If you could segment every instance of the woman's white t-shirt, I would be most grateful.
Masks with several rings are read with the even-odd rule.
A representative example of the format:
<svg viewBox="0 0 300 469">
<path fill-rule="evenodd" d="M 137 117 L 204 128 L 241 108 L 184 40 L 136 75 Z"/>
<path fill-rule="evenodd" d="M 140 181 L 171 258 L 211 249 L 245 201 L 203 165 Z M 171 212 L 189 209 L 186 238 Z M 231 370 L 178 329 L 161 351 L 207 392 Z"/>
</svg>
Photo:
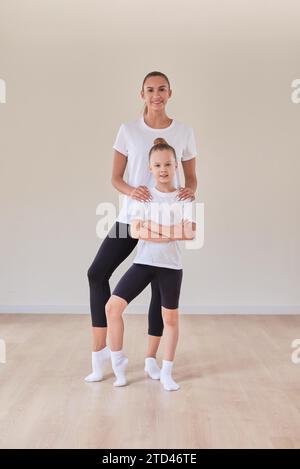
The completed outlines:
<svg viewBox="0 0 300 469">
<path fill-rule="evenodd" d="M 143 220 L 141 221 L 151 220 L 158 224 L 166 226 L 175 225 L 180 223 L 185 219 L 192 222 L 196 222 L 195 215 L 195 205 L 193 201 L 189 200 L 178 201 L 176 197 L 178 192 L 177 190 L 172 192 L 164 192 L 158 191 L 154 186 L 150 189 L 153 199 L 149 202 L 134 201 L 130 208 L 129 213 L 130 221 L 134 220 Z M 137 254 L 132 263 L 149 265 L 174 269 L 182 269 L 181 252 L 181 243 L 185 242 L 181 240 L 166 242 L 156 242 L 139 240 L 137 244 Z"/>
<path fill-rule="evenodd" d="M 190 127 L 174 119 L 168 127 L 160 129 L 156 129 L 149 126 L 145 123 L 143 115 L 139 118 L 129 123 L 122 123 L 118 131 L 116 139 L 113 148 L 127 157 L 127 182 L 130 186 L 137 187 L 140 185 L 144 185 L 150 188 L 154 186 L 154 180 L 151 172 L 149 169 L 149 151 L 154 144 L 154 140 L 159 137 L 164 138 L 175 150 L 178 161 L 186 161 L 195 157 L 197 152 L 193 129 Z M 128 196 L 123 195 L 123 203 L 122 208 L 116 220 L 124 223 L 130 223 L 128 214 L 131 204 L 135 201 Z M 180 181 L 179 172 L 177 168 L 174 181 L 174 185 L 177 189 L 181 186 Z"/>
</svg>

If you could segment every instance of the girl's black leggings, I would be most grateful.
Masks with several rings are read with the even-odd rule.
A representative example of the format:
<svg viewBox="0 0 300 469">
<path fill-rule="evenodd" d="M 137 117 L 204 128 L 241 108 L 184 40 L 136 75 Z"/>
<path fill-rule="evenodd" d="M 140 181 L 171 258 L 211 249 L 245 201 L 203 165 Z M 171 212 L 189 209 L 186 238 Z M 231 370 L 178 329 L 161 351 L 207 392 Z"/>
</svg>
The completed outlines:
<svg viewBox="0 0 300 469">
<path fill-rule="evenodd" d="M 94 260 L 89 268 L 87 273 L 90 291 L 90 305 L 92 324 L 93 327 L 107 327 L 107 323 L 105 311 L 105 305 L 111 295 L 109 280 L 116 268 L 126 259 L 136 246 L 138 240 L 131 237 L 129 231 L 129 225 L 124 223 L 116 222 L 102 243 L 98 251 Z M 152 295 L 148 313 L 148 334 L 155 336 L 162 336 L 163 332 L 163 321 L 161 311 L 161 299 L 159 287 L 156 279 L 152 279 L 151 286 Z"/>
</svg>

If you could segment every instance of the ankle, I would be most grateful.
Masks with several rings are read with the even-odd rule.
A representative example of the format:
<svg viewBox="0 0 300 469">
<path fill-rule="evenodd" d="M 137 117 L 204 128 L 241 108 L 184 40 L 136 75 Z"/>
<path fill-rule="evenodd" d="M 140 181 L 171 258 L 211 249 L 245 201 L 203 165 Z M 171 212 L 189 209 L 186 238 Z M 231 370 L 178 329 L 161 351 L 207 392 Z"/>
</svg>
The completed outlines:
<svg viewBox="0 0 300 469">
<path fill-rule="evenodd" d="M 92 349 L 93 352 L 97 352 L 102 350 L 107 347 L 107 344 L 106 343 L 102 343 L 100 344 L 94 345 Z"/>
</svg>

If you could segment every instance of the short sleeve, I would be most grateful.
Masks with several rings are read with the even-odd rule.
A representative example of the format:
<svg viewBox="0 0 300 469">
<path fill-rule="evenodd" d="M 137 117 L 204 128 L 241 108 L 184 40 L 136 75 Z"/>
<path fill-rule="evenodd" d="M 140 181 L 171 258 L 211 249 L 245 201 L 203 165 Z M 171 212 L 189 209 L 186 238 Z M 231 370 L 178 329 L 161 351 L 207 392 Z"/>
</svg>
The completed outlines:
<svg viewBox="0 0 300 469">
<path fill-rule="evenodd" d="M 186 219 L 191 222 L 195 222 L 196 224 L 196 216 L 195 212 L 196 208 L 195 203 L 194 201 L 189 200 L 187 201 L 183 201 L 183 219 Z"/>
<path fill-rule="evenodd" d="M 126 138 L 125 127 L 122 123 L 119 129 L 114 143 L 113 148 L 127 157 L 128 155 L 128 148 Z"/>
<path fill-rule="evenodd" d="M 193 128 L 189 127 L 188 126 L 187 136 L 184 148 L 182 153 L 182 157 L 181 159 L 182 161 L 186 161 L 195 157 L 196 157 L 197 153 L 197 149 L 195 139 Z"/>
<path fill-rule="evenodd" d="M 129 221 L 131 224 L 132 220 L 140 220 L 144 221 L 145 219 L 145 206 L 143 202 L 135 201 L 133 201 L 135 202 L 129 206 L 128 213 Z"/>
</svg>

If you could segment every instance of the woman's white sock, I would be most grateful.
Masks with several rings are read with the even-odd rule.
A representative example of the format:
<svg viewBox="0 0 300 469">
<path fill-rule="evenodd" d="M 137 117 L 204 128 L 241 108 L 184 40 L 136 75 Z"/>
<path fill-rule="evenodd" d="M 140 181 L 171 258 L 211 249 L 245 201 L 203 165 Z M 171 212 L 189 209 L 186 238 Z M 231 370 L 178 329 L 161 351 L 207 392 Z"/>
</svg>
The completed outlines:
<svg viewBox="0 0 300 469">
<path fill-rule="evenodd" d="M 85 379 L 85 381 L 89 382 L 93 382 L 100 381 L 103 379 L 103 371 L 105 366 L 107 362 L 110 358 L 110 350 L 107 346 L 102 349 L 101 350 L 96 352 L 92 352 L 92 373 L 88 375 Z"/>
<path fill-rule="evenodd" d="M 151 357 L 147 357 L 145 360 L 145 367 L 144 369 L 152 379 L 160 379 L 160 376 L 161 370 L 157 363 L 155 358 Z"/>
<path fill-rule="evenodd" d="M 173 361 L 171 361 L 163 360 L 163 363 L 160 376 L 160 382 L 162 383 L 165 390 L 172 391 L 178 390 L 181 387 L 173 380 L 172 375 L 172 373 Z"/>
<path fill-rule="evenodd" d="M 128 359 L 124 354 L 122 350 L 118 351 L 111 351 L 112 367 L 116 377 L 117 378 L 113 384 L 115 386 L 125 386 L 127 383 L 125 372 L 128 364 Z"/>
</svg>

